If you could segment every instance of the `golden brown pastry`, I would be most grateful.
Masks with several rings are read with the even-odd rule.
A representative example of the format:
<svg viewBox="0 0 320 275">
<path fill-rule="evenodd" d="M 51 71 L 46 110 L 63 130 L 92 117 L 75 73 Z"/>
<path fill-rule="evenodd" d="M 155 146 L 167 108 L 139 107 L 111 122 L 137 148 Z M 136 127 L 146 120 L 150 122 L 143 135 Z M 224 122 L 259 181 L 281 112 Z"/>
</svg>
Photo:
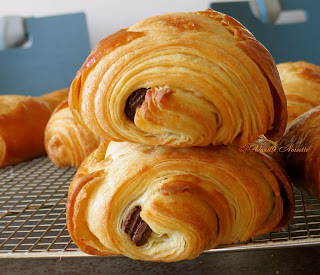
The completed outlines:
<svg viewBox="0 0 320 275">
<path fill-rule="evenodd" d="M 83 128 L 80 124 L 75 121 L 71 112 L 68 106 L 68 102 L 65 101 L 56 108 L 47 125 L 45 131 L 45 145 L 46 151 L 49 157 L 56 166 L 61 167 L 68 166 L 79 167 L 82 162 L 92 151 L 98 147 L 100 139 L 89 130 Z"/>
<path fill-rule="evenodd" d="M 0 167 L 16 164 L 20 162 L 45 155 L 44 138 L 44 131 L 51 114 L 56 106 L 63 101 L 67 99 L 69 89 L 62 89 L 40 97 L 36 97 L 13 95 L 6 95 L 0 96 Z"/>
<path fill-rule="evenodd" d="M 289 224 L 292 218 L 294 209 L 294 200 L 292 188 L 285 173 L 272 158 L 265 154 L 249 151 L 242 153 L 237 146 L 215 146 L 186 148 L 154 147 L 134 143 L 120 142 L 104 142 L 82 163 L 70 186 L 67 205 L 67 222 L 69 233 L 76 244 L 86 253 L 98 255 L 111 255 L 121 254 L 136 259 L 169 262 L 195 258 L 205 250 L 214 248 L 223 243 L 227 244 L 243 240 L 281 228 Z"/>
<path fill-rule="evenodd" d="M 278 68 L 284 91 L 287 99 L 288 109 L 288 122 L 290 122 L 300 115 L 317 106 L 320 105 L 320 67 L 310 63 L 301 61 L 297 62 L 290 62 L 279 64 Z"/>
<path fill-rule="evenodd" d="M 69 96 L 69 105 L 76 118 L 96 134 L 105 139 L 119 141 L 129 141 L 152 145 L 164 145 L 178 147 L 203 146 L 210 144 L 243 144 L 254 141 L 262 134 L 272 140 L 278 140 L 284 132 L 287 120 L 286 101 L 276 66 L 270 54 L 241 23 L 226 15 L 209 9 L 201 12 L 173 13 L 148 18 L 126 29 L 121 30 L 104 39 L 92 52 L 74 79 Z"/>
<path fill-rule="evenodd" d="M 279 144 L 279 149 L 286 164 L 288 175 L 289 173 L 290 178 L 298 188 L 306 190 L 310 194 L 316 197 L 320 200 L 320 106 L 319 106 L 301 115 L 289 124 L 287 129 Z"/>
</svg>

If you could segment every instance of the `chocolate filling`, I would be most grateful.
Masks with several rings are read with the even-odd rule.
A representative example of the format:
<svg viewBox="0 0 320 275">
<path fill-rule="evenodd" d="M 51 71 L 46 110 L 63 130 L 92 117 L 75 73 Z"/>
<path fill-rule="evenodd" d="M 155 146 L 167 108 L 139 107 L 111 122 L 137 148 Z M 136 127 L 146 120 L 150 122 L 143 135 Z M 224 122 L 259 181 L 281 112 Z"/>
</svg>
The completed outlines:
<svg viewBox="0 0 320 275">
<path fill-rule="evenodd" d="M 137 246 L 141 246 L 147 243 L 148 240 L 151 235 L 152 231 L 152 230 L 145 221 L 142 220 L 140 216 L 141 208 L 140 206 L 136 206 L 136 207 L 132 209 L 132 210 L 127 217 L 123 225 L 124 232 L 128 234 L 130 237 L 133 243 Z"/>
<path fill-rule="evenodd" d="M 135 112 L 136 114 L 136 109 L 141 106 L 144 101 L 146 93 L 149 90 L 146 88 L 142 88 L 133 92 L 129 97 L 126 102 L 125 112 L 129 119 L 133 122 L 134 122 Z"/>
</svg>

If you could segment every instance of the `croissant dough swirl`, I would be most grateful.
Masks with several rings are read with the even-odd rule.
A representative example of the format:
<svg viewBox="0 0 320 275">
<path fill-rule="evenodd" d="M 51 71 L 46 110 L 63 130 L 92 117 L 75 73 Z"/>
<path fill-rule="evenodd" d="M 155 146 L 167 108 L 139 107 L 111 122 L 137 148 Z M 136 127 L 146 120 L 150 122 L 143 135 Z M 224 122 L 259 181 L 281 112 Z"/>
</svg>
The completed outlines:
<svg viewBox="0 0 320 275">
<path fill-rule="evenodd" d="M 63 89 L 37 97 L 14 95 L 6 95 L 0 96 L 0 167 L 16 164 L 20 162 L 45 155 L 44 136 L 44 131 L 47 123 L 52 113 L 58 104 L 67 99 L 69 89 Z"/>
<path fill-rule="evenodd" d="M 67 205 L 67 222 L 69 233 L 76 244 L 86 253 L 100 255 L 122 254 L 135 259 L 170 262 L 197 257 L 205 250 L 213 248 L 222 243 L 226 244 L 243 240 L 284 227 L 292 220 L 294 205 L 292 188 L 284 172 L 270 156 L 250 151 L 242 154 L 236 146 L 218 146 L 183 148 L 161 147 L 152 147 L 135 143 L 117 142 L 104 142 L 83 163 L 78 170 L 70 186 Z"/>
<path fill-rule="evenodd" d="M 297 62 L 292 62 L 282 63 L 277 66 L 278 68 L 283 87 L 286 95 L 288 107 L 288 122 L 290 122 L 302 114 L 313 108 L 317 107 L 320 103 L 320 67 L 308 62 L 299 61 Z"/>
<path fill-rule="evenodd" d="M 290 177 L 298 188 L 306 190 L 310 194 L 316 197 L 320 200 L 320 106 L 319 106 L 301 115 L 289 124 L 287 129 L 284 135 L 279 142 L 279 147 L 282 148 L 281 153 L 286 165 L 288 173 Z"/>
<path fill-rule="evenodd" d="M 68 106 L 68 102 L 66 100 L 56 108 L 47 125 L 45 131 L 45 145 L 46 151 L 49 157 L 54 164 L 59 167 L 70 166 L 79 167 L 82 162 L 92 151 L 98 147 L 99 143 L 99 138 L 90 131 L 82 127 L 79 123 L 75 121 L 71 112 Z"/>
<path fill-rule="evenodd" d="M 104 39 L 92 52 L 74 79 L 69 96 L 69 105 L 76 118 L 96 134 L 105 139 L 119 141 L 131 141 L 149 145 L 164 145 L 178 147 L 202 146 L 234 143 L 243 144 L 256 140 L 262 133 L 272 140 L 278 140 L 284 132 L 287 119 L 286 101 L 276 66 L 270 54 L 242 24 L 226 15 L 209 9 L 203 12 L 173 13 L 148 18 L 126 29 L 121 30 Z"/>
</svg>

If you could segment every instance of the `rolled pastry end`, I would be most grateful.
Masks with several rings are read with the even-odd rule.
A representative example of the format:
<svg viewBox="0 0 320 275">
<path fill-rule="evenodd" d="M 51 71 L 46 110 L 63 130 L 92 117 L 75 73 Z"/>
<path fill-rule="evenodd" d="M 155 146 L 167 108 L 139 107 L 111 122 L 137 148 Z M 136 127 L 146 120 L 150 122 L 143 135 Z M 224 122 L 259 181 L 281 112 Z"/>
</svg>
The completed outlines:
<svg viewBox="0 0 320 275">
<path fill-rule="evenodd" d="M 53 163 L 57 166 L 60 167 L 69 166 L 73 166 L 75 165 L 74 161 L 74 157 L 72 151 L 73 150 L 68 149 L 66 145 L 62 139 L 58 136 L 52 136 L 47 140 L 46 141 L 46 149 L 48 156 Z"/>
<path fill-rule="evenodd" d="M 99 138 L 93 134 L 90 130 L 83 128 L 80 124 L 76 122 L 68 106 L 67 101 L 65 101 L 56 108 L 47 125 L 45 131 L 45 146 L 47 154 L 54 164 L 59 167 L 70 166 L 75 167 L 79 167 L 81 163 L 92 151 L 98 147 L 99 143 Z"/>
</svg>

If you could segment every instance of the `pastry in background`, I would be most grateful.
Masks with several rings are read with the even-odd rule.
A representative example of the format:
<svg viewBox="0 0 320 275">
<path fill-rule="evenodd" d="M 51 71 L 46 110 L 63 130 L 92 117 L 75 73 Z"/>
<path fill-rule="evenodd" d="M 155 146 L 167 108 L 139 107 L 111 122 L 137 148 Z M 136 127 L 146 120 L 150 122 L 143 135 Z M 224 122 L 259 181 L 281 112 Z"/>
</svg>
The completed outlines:
<svg viewBox="0 0 320 275">
<path fill-rule="evenodd" d="M 162 147 L 152 147 L 135 143 L 104 141 L 80 166 L 69 188 L 67 207 L 67 222 L 69 233 L 76 244 L 86 253 L 97 255 L 122 255 L 141 260 L 171 262 L 194 258 L 204 251 L 216 247 L 220 244 L 228 244 L 239 241 L 243 241 L 255 236 L 283 228 L 289 224 L 293 216 L 294 208 L 294 198 L 292 188 L 284 171 L 273 158 L 266 154 L 249 151 L 242 153 L 235 145 L 182 148 Z"/>
<path fill-rule="evenodd" d="M 55 107 L 63 101 L 67 99 L 69 89 L 63 89 L 38 97 L 14 95 L 0 95 L 0 167 L 11 165 L 45 155 L 44 138 L 44 131 L 47 123 Z"/>
<path fill-rule="evenodd" d="M 301 115 L 289 124 L 287 129 L 279 144 L 279 150 L 286 164 L 287 171 L 290 178 L 297 187 L 306 191 L 320 200 L 320 106 L 319 106 Z"/>
<path fill-rule="evenodd" d="M 277 66 L 285 93 L 286 94 L 288 109 L 288 122 L 290 122 L 300 115 L 317 106 L 320 105 L 320 67 L 313 64 L 301 61 L 296 62 L 292 62 L 282 63 Z"/>
<path fill-rule="evenodd" d="M 91 53 L 73 81 L 69 96 L 69 105 L 76 119 L 99 136 L 108 140 L 137 142 L 148 145 L 163 145 L 177 147 L 184 147 L 226 144 L 244 144 L 255 141 L 259 135 L 265 134 L 268 139 L 277 140 L 281 137 L 285 129 L 287 120 L 287 110 L 285 97 L 274 60 L 264 46 L 242 25 L 234 19 L 224 14 L 209 9 L 201 12 L 171 13 L 148 18 L 126 29 L 121 30 L 104 39 Z"/>
<path fill-rule="evenodd" d="M 45 131 L 45 146 L 48 156 L 55 165 L 59 167 L 70 166 L 79 167 L 82 162 L 92 151 L 98 147 L 99 143 L 99 138 L 93 134 L 90 130 L 83 128 L 79 123 L 75 121 L 68 106 L 68 102 L 66 100 L 56 108 L 47 125 Z"/>
</svg>

